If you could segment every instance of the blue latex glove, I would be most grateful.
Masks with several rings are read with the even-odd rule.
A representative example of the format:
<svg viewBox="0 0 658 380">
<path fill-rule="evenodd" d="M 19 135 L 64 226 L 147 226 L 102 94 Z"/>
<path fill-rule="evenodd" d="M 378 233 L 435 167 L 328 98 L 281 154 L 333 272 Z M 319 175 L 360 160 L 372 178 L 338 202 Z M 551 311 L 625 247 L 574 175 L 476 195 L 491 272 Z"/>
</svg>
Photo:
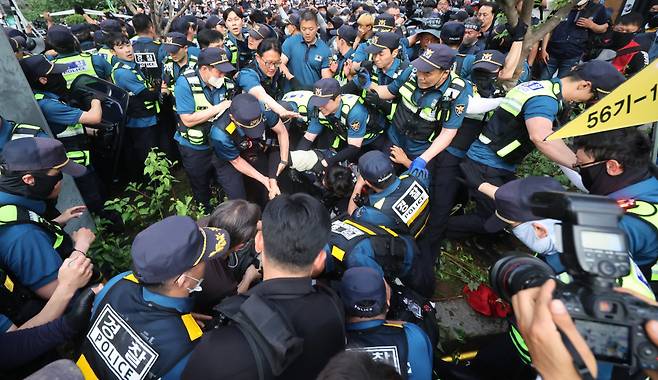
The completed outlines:
<svg viewBox="0 0 658 380">
<path fill-rule="evenodd" d="M 409 168 L 409 171 L 411 175 L 416 176 L 420 178 L 427 177 L 429 174 L 427 169 L 426 168 L 427 163 L 424 159 L 419 156 L 415 159 L 412 162 Z"/>
<path fill-rule="evenodd" d="M 371 81 L 371 77 L 368 71 L 364 69 L 360 69 L 357 73 L 352 79 L 355 84 L 361 89 L 368 89 L 370 86 L 372 82 Z"/>
</svg>

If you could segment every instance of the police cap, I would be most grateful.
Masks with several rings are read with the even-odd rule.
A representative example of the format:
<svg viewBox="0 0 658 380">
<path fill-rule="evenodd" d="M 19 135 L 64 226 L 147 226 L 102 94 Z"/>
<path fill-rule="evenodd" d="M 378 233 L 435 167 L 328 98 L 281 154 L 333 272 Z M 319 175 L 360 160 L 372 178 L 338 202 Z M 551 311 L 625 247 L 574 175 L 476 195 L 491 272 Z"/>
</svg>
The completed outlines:
<svg viewBox="0 0 658 380">
<path fill-rule="evenodd" d="M 464 24 L 460 22 L 454 21 L 449 21 L 443 25 L 441 30 L 440 37 L 443 43 L 456 44 L 460 44 L 464 36 L 465 30 Z"/>
<path fill-rule="evenodd" d="M 450 68 L 454 62 L 456 55 L 456 51 L 444 44 L 430 44 L 424 52 L 416 59 L 411 63 L 419 72 L 430 72 L 434 70 L 446 70 Z"/>
<path fill-rule="evenodd" d="M 180 48 L 187 46 L 194 46 L 194 43 L 190 42 L 184 34 L 177 32 L 171 32 L 166 35 L 165 41 L 164 39 L 162 46 L 168 53 L 173 54 L 177 53 Z"/>
<path fill-rule="evenodd" d="M 60 141 L 52 138 L 35 137 L 18 139 L 7 142 L 2 153 L 4 170 L 9 171 L 40 171 L 54 169 L 61 169 L 61 171 L 72 176 L 77 177 L 85 175 L 87 168 L 70 160 L 66 154 L 66 150 Z"/>
<path fill-rule="evenodd" d="M 75 42 L 75 38 L 71 32 L 66 26 L 60 25 L 54 25 L 49 28 L 46 37 L 47 41 L 52 45 L 57 47 L 66 46 L 70 44 Z"/>
<path fill-rule="evenodd" d="M 347 315 L 358 317 L 372 317 L 381 314 L 385 309 L 387 302 L 384 278 L 375 269 L 368 267 L 354 267 L 345 271 L 340 286 L 340 297 L 343 302 Z"/>
<path fill-rule="evenodd" d="M 346 41 L 350 44 L 353 44 L 356 39 L 357 35 L 357 30 L 352 27 L 348 25 L 343 25 L 332 31 L 330 33 Z"/>
<path fill-rule="evenodd" d="M 192 218 L 185 216 L 170 216 L 148 227 L 137 235 L 134 240 L 131 249 L 134 273 L 139 280 L 148 284 L 158 284 L 180 275 L 205 260 L 226 255 L 229 251 L 230 241 L 228 233 L 223 229 L 211 227 L 199 227 Z"/>
<path fill-rule="evenodd" d="M 481 70 L 486 71 L 491 73 L 498 72 L 504 65 L 506 56 L 501 52 L 497 50 L 485 50 L 476 54 L 472 70 Z"/>
<path fill-rule="evenodd" d="M 21 67 L 28 81 L 33 82 L 41 77 L 45 77 L 52 74 L 61 74 L 69 68 L 66 64 L 57 64 L 50 61 L 42 55 L 35 55 L 22 59 L 20 62 Z"/>
<path fill-rule="evenodd" d="M 368 152 L 361 156 L 358 161 L 358 167 L 359 173 L 362 177 L 364 179 L 376 186 L 385 187 L 394 177 L 394 171 L 392 163 L 387 155 L 382 152 L 377 150 Z"/>
<path fill-rule="evenodd" d="M 591 82 L 591 86 L 597 97 L 603 97 L 615 89 L 626 80 L 624 76 L 609 62 L 598 60 L 592 60 L 574 67 L 572 71 L 577 73 L 581 79 Z"/>
<path fill-rule="evenodd" d="M 400 47 L 400 35 L 392 32 L 381 32 L 383 33 L 378 33 L 370 39 L 368 47 L 366 47 L 365 52 L 369 54 L 376 54 L 387 48 L 392 51 Z"/>
<path fill-rule="evenodd" d="M 112 19 L 108 19 L 101 21 L 99 25 L 101 29 L 101 30 L 112 33 L 120 33 L 122 32 L 122 28 L 121 24 L 118 20 Z"/>
<path fill-rule="evenodd" d="M 249 35 L 253 38 L 257 40 L 260 40 L 265 39 L 271 37 L 271 29 L 266 26 L 262 24 L 256 24 L 255 28 L 249 30 Z"/>
<path fill-rule="evenodd" d="M 205 24 L 206 28 L 210 29 L 214 29 L 218 24 L 223 24 L 222 21 L 222 19 L 216 15 L 212 15 L 208 17 Z"/>
<path fill-rule="evenodd" d="M 257 98 L 250 94 L 246 93 L 242 93 L 234 97 L 228 110 L 233 122 L 243 130 L 247 137 L 254 138 L 260 138 L 263 134 L 265 127 L 260 103 Z"/>
<path fill-rule="evenodd" d="M 224 73 L 235 71 L 235 67 L 229 62 L 228 56 L 223 49 L 210 47 L 202 50 L 198 57 L 197 65 L 201 66 L 205 65 L 212 66 Z"/>
<path fill-rule="evenodd" d="M 542 219 L 544 218 L 535 215 L 531 209 L 531 198 L 534 193 L 545 191 L 565 191 L 558 181 L 550 177 L 538 176 L 531 176 L 521 179 L 514 180 L 503 185 L 498 188 L 495 193 L 495 199 L 496 211 L 484 224 L 485 230 L 492 233 L 500 231 L 507 226 L 514 223 L 519 223 Z"/>
<path fill-rule="evenodd" d="M 320 107 L 326 105 L 329 101 L 335 97 L 340 94 L 340 84 L 336 79 L 332 78 L 324 78 L 319 80 L 314 83 L 314 94 L 309 100 L 309 106 Z"/>
<path fill-rule="evenodd" d="M 373 30 L 380 32 L 387 32 L 393 30 L 396 26 L 395 22 L 395 18 L 393 16 L 386 13 L 377 15 L 374 22 Z"/>
</svg>

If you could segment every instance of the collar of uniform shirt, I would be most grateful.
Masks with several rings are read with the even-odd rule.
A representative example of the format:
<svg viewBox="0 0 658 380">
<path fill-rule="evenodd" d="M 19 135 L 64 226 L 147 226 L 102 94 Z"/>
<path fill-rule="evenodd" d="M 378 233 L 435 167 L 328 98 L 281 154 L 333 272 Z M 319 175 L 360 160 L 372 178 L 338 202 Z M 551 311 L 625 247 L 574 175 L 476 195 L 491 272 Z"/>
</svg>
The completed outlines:
<svg viewBox="0 0 658 380">
<path fill-rule="evenodd" d="M 302 42 L 303 42 L 309 47 L 316 46 L 316 45 L 318 41 L 318 35 L 317 32 L 315 38 L 311 43 L 307 43 L 302 36 Z"/>
</svg>

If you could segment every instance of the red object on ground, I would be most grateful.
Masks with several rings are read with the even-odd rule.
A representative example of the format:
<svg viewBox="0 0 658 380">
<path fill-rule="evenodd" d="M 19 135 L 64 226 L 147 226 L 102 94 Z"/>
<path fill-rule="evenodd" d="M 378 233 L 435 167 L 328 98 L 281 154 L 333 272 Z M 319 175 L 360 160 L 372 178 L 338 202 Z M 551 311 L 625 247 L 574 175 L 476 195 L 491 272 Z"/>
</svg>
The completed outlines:
<svg viewBox="0 0 658 380">
<path fill-rule="evenodd" d="M 483 315 L 491 317 L 504 318 L 508 315 L 511 310 L 511 308 L 509 304 L 501 299 L 490 287 L 485 284 L 480 284 L 476 290 L 471 290 L 466 284 L 463 289 L 463 292 L 469 305 L 477 312 Z"/>
</svg>

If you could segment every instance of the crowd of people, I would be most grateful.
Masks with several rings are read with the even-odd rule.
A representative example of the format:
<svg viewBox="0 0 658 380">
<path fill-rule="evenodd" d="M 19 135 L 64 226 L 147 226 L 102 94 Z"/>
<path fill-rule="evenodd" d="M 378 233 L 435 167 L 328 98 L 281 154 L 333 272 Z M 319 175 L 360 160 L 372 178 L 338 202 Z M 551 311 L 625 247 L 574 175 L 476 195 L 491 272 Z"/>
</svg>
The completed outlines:
<svg viewBox="0 0 658 380">
<path fill-rule="evenodd" d="M 648 1 L 646 12 L 615 15 L 598 0 L 580 0 L 555 28 L 527 50 L 522 47 L 534 27 L 555 14 L 554 4 L 536 4 L 529 22 L 508 23 L 497 3 L 455 0 L 391 2 L 278 1 L 274 3 L 197 2 L 156 26 L 149 4 L 138 4 L 128 19 L 107 15 L 98 21 L 76 6 L 85 23 L 64 26 L 45 13 L 47 26 L 44 51 L 34 51 L 33 36 L 7 26 L 4 31 L 49 128 L 0 118 L 0 292 L 0 368 L 5 378 L 22 378 L 44 366 L 33 376 L 96 379 L 434 379 L 526 379 L 629 378 L 637 374 L 594 357 L 559 301 L 551 301 L 552 282 L 516 294 L 508 331 L 482 346 L 467 366 L 440 360 L 434 298 L 442 244 L 450 238 L 493 242 L 513 236 L 560 275 L 566 273 L 557 220 L 540 217 L 531 210 L 531 195 L 541 191 L 580 191 L 617 200 L 625 210 L 618 227 L 626 234 L 632 271 L 618 283 L 652 303 L 658 282 L 658 182 L 651 158 L 653 144 L 641 126 L 558 140 L 546 137 L 647 66 L 658 54 L 658 1 Z M 86 212 L 117 221 L 103 206 L 114 183 L 149 181 L 144 162 L 154 147 L 181 163 L 194 200 L 208 216 L 196 221 L 186 216 L 168 216 L 138 233 L 131 245 L 132 267 L 109 276 L 94 267 L 90 247 L 97 237 L 88 227 L 65 233 L 66 224 Z M 517 167 L 534 151 L 559 167 L 571 183 L 567 186 L 548 176 L 520 177 Z M 73 176 L 85 204 L 61 211 L 54 208 L 62 188 L 63 173 Z M 118 93 L 126 94 L 128 101 L 120 122 L 107 122 Z M 656 321 L 646 324 L 647 336 L 658 345 Z M 79 91 L 89 85 L 123 91 L 89 93 Z M 572 359 L 573 346 L 581 357 Z M 515 4 L 520 15 L 524 1 Z M 65 356 L 73 362 L 53 361 Z"/>
</svg>

